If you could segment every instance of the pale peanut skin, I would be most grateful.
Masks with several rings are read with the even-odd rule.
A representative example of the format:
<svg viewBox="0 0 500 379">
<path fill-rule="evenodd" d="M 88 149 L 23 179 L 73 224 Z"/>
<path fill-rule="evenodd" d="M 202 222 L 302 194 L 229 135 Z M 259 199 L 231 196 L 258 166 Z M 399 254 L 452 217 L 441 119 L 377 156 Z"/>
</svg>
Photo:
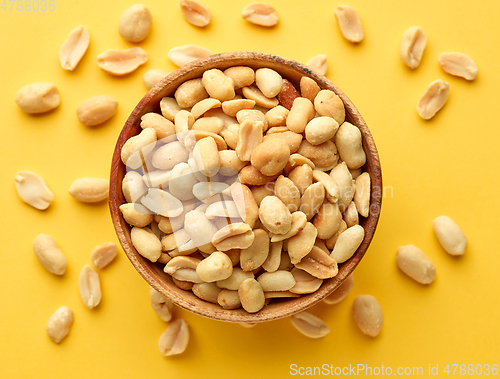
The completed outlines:
<svg viewBox="0 0 500 379">
<path fill-rule="evenodd" d="M 406 245 L 398 248 L 396 257 L 396 261 L 399 268 L 406 274 L 416 281 L 422 284 L 429 284 L 436 278 L 436 269 L 432 261 L 419 249 L 413 245 Z"/>
<path fill-rule="evenodd" d="M 71 185 L 68 191 L 70 195 L 79 201 L 86 203 L 95 203 L 103 201 L 107 199 L 109 194 L 109 182 L 107 179 L 97 178 L 91 178 L 88 177 L 75 180 Z"/>
<path fill-rule="evenodd" d="M 67 265 L 67 260 L 63 253 L 58 247 L 55 241 L 51 236 L 44 234 L 40 234 L 34 239 L 33 244 L 33 248 L 36 256 L 42 265 L 50 272 L 56 275 L 64 275 Z"/>
<path fill-rule="evenodd" d="M 69 333 L 74 320 L 74 315 L 71 309 L 66 306 L 62 306 L 53 314 L 52 314 L 47 323 L 46 328 L 47 333 L 50 339 L 55 343 L 59 344 Z"/>
<path fill-rule="evenodd" d="M 14 179 L 16 189 L 19 196 L 23 201 L 38 210 L 44 210 L 48 208 L 54 199 L 54 195 L 47 186 L 43 178 L 35 173 L 30 171 L 23 170 L 18 172 L 15 176 Z"/>
<path fill-rule="evenodd" d="M 58 107 L 61 101 L 59 93 L 57 88 L 54 84 L 45 82 L 40 82 L 23 86 L 17 93 L 15 101 L 20 108 L 25 112 L 31 114 L 44 113 L 49 111 Z"/>
<path fill-rule="evenodd" d="M 454 220 L 447 216 L 438 216 L 433 222 L 433 228 L 437 238 L 439 242 L 445 251 L 451 255 L 463 255 L 466 250 L 468 242 L 466 236 L 458 225 Z"/>
<path fill-rule="evenodd" d="M 130 42 L 140 42 L 148 36 L 152 25 L 152 15 L 148 8 L 142 4 L 135 4 L 128 8 L 121 16 L 119 22 L 119 34 L 126 40 Z"/>
<path fill-rule="evenodd" d="M 376 337 L 380 332 L 384 324 L 384 320 L 382 308 L 376 298 L 371 295 L 358 295 L 354 301 L 353 306 L 353 313 L 354 319 L 360 330 L 365 334 L 371 337 Z"/>
<path fill-rule="evenodd" d="M 118 101 L 106 95 L 100 95 L 88 99 L 79 105 L 76 112 L 78 118 L 81 123 L 87 126 L 95 126 L 104 123 L 115 115 L 118 108 Z"/>
</svg>

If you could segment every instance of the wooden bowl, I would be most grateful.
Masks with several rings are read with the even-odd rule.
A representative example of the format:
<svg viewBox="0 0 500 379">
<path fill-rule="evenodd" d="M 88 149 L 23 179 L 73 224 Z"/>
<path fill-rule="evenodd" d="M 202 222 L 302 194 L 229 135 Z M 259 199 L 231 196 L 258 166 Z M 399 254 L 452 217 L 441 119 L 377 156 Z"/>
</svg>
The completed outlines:
<svg viewBox="0 0 500 379">
<path fill-rule="evenodd" d="M 214 55 L 207 58 L 195 61 L 172 72 L 146 94 L 133 111 L 125 124 L 119 137 L 113 155 L 111 169 L 109 202 L 112 220 L 119 240 L 126 254 L 136 269 L 150 285 L 178 306 L 200 315 L 213 319 L 223 321 L 253 323 L 274 320 L 295 314 L 308 308 L 320 301 L 334 291 L 355 268 L 363 257 L 374 235 L 380 212 L 382 183 L 380 162 L 374 141 L 366 124 L 358 111 L 346 95 L 325 77 L 315 73 L 308 67 L 295 61 L 281 57 L 257 52 L 235 52 Z M 175 90 L 179 85 L 187 80 L 201 77 L 203 72 L 209 69 L 216 68 L 223 70 L 229 67 L 239 65 L 249 66 L 255 69 L 267 67 L 275 70 L 292 83 L 298 90 L 300 78 L 304 75 L 315 80 L 321 88 L 334 91 L 344 102 L 346 113 L 346 120 L 359 127 L 363 137 L 363 147 L 368 157 L 364 168 L 371 176 L 371 203 L 369 218 L 361 218 L 360 222 L 365 230 L 364 240 L 352 258 L 339 266 L 339 272 L 336 277 L 325 280 L 318 291 L 301 297 L 275 300 L 255 314 L 250 314 L 241 308 L 234 310 L 226 310 L 215 304 L 209 303 L 196 297 L 192 292 L 179 289 L 172 281 L 169 275 L 163 272 L 163 265 L 151 262 L 137 253 L 131 242 L 130 227 L 123 219 L 119 206 L 126 202 L 122 193 L 121 186 L 126 169 L 120 158 L 121 148 L 129 138 L 136 135 L 142 130 L 140 126 L 141 116 L 149 112 L 160 112 L 160 100 L 166 96 L 173 96 Z"/>
</svg>

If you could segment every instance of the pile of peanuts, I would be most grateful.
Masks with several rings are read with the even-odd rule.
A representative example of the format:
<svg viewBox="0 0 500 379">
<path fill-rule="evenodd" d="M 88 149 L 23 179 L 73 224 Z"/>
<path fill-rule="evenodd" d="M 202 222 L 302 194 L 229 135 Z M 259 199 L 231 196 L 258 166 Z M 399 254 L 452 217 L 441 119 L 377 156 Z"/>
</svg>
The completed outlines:
<svg viewBox="0 0 500 379">
<path fill-rule="evenodd" d="M 148 113 L 141 117 L 142 131 L 124 143 L 120 156 L 128 169 L 121 186 L 127 203 L 120 206 L 124 218 L 131 226 L 131 240 L 138 253 L 153 262 L 164 264 L 164 270 L 181 289 L 190 290 L 201 299 L 218 304 L 225 309 L 243 308 L 250 313 L 258 312 L 274 298 L 296 297 L 317 291 L 324 280 L 338 275 L 338 264 L 349 260 L 364 239 L 364 229 L 359 224 L 359 217 L 368 217 L 370 200 L 370 175 L 361 170 L 366 161 L 360 129 L 345 120 L 345 110 L 342 100 L 331 90 L 322 90 L 314 80 L 304 76 L 300 81 L 300 92 L 277 72 L 269 68 L 254 69 L 244 66 L 234 66 L 225 70 L 211 69 L 204 72 L 202 77 L 186 81 L 177 88 L 173 97 L 164 97 L 160 103 L 162 114 Z"/>
</svg>

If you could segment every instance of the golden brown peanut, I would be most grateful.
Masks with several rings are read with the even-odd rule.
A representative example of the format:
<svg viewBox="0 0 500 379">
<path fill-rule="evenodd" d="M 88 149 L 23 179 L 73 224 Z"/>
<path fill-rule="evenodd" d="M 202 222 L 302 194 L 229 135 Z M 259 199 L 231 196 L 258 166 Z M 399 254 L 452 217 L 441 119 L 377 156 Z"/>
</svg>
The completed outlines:
<svg viewBox="0 0 500 379">
<path fill-rule="evenodd" d="M 345 221 L 341 218 L 340 220 L 340 224 L 339 228 L 335 234 L 330 238 L 325 241 L 325 243 L 328 249 L 333 249 L 339 236 L 346 230 L 347 230 L 347 225 Z"/>
<path fill-rule="evenodd" d="M 322 284 L 323 280 L 313 276 L 307 272 L 297 268 L 293 268 L 291 271 L 296 283 L 291 289 L 290 287 L 290 292 L 297 294 L 305 294 L 312 293 L 318 290 Z"/>
<path fill-rule="evenodd" d="M 168 300 L 164 296 L 154 289 L 155 288 L 150 287 L 149 291 L 150 301 L 152 307 L 155 313 L 159 316 L 162 321 L 169 322 L 172 317 L 172 313 L 173 303 Z"/>
<path fill-rule="evenodd" d="M 143 160 L 145 160 L 155 147 L 157 139 L 156 132 L 153 128 L 146 128 L 137 135 L 128 139 L 123 146 L 121 152 L 121 159 L 124 164 L 134 170 L 139 168 L 144 164 Z"/>
<path fill-rule="evenodd" d="M 59 344 L 69 333 L 74 320 L 74 316 L 72 311 L 68 306 L 63 306 L 57 309 L 55 313 L 51 315 L 47 323 L 46 328 L 47 333 L 52 342 Z"/>
<path fill-rule="evenodd" d="M 122 184 L 122 191 L 127 202 L 132 203 L 140 203 L 142 197 L 147 193 L 148 189 L 143 180 L 141 175 L 137 172 L 133 171 L 129 171 L 124 177 Z"/>
<path fill-rule="evenodd" d="M 207 98 L 200 101 L 194 105 L 190 111 L 194 118 L 197 119 L 203 115 L 208 111 L 215 108 L 220 108 L 221 104 L 220 100 L 212 98 Z"/>
<path fill-rule="evenodd" d="M 339 206 L 341 212 L 345 211 L 353 199 L 355 187 L 353 185 L 352 177 L 349 171 L 345 162 L 343 162 L 331 170 L 330 175 L 337 184 L 339 188 L 339 197 L 337 202 Z"/>
<path fill-rule="evenodd" d="M 217 147 L 216 143 L 214 139 L 210 137 L 206 137 L 198 141 L 193 151 L 193 156 L 199 171 L 203 172 L 207 177 L 213 177 L 218 173 L 220 165 L 219 160 L 219 156 Z"/>
<path fill-rule="evenodd" d="M 267 196 L 262 201 L 259 210 L 259 218 L 262 223 L 271 233 L 278 234 L 285 234 L 291 229 L 292 217 L 290 212 L 284 203 L 276 196 Z"/>
<path fill-rule="evenodd" d="M 214 54 L 208 49 L 200 46 L 194 45 L 185 45 L 171 48 L 168 53 L 168 58 L 177 66 L 181 67 L 189 63 L 198 59 L 205 58 Z"/>
<path fill-rule="evenodd" d="M 61 101 L 59 93 L 57 88 L 54 84 L 45 82 L 40 82 L 23 86 L 17 93 L 15 101 L 20 108 L 25 112 L 30 114 L 34 114 L 47 112 L 58 107 Z"/>
<path fill-rule="evenodd" d="M 117 247 L 115 243 L 110 242 L 104 243 L 99 245 L 95 247 L 91 253 L 91 261 L 94 266 L 98 269 L 102 269 L 108 265 L 116 258 L 117 254 Z"/>
<path fill-rule="evenodd" d="M 219 292 L 217 299 L 217 303 L 223 308 L 226 309 L 236 309 L 240 307 L 241 307 L 241 302 L 239 298 L 238 291 L 234 290 L 230 290 L 224 289 Z"/>
<path fill-rule="evenodd" d="M 164 268 L 164 272 L 179 280 L 191 282 L 196 283 L 200 283 L 204 282 L 198 277 L 196 270 L 197 265 L 200 263 L 200 260 L 196 258 L 185 256 L 176 256 L 169 261 Z"/>
<path fill-rule="evenodd" d="M 142 129 L 151 128 L 156 131 L 156 135 L 158 140 L 171 136 L 175 135 L 175 127 L 172 121 L 167 119 L 161 115 L 153 112 L 149 112 L 142 116 L 140 125 Z"/>
<path fill-rule="evenodd" d="M 304 229 L 306 225 L 307 221 L 307 217 L 303 212 L 299 211 L 292 212 L 292 223 L 289 231 L 285 234 L 276 234 L 270 233 L 271 241 L 272 243 L 280 241 L 285 241 L 289 238 L 294 236 Z M 283 248 L 285 248 L 284 246 L 283 244 Z"/>
<path fill-rule="evenodd" d="M 289 174 L 288 177 L 295 185 L 299 190 L 302 195 L 307 188 L 312 184 L 312 178 L 313 180 L 312 171 L 313 171 L 309 165 L 304 164 L 294 168 Z"/>
<path fill-rule="evenodd" d="M 130 225 L 140 227 L 144 227 L 150 224 L 153 220 L 153 215 L 147 208 L 140 204 L 134 203 L 124 203 L 119 208 L 126 222 Z"/>
<path fill-rule="evenodd" d="M 266 97 L 258 88 L 253 86 L 242 87 L 242 93 L 245 98 L 255 101 L 257 106 L 268 109 L 272 108 L 278 105 L 279 103 L 278 99 L 274 97 L 270 98 Z"/>
<path fill-rule="evenodd" d="M 210 96 L 211 97 L 220 100 L 221 102 L 233 99 L 235 95 L 234 88 L 234 83 L 232 79 L 224 74 L 223 72 L 217 69 L 212 69 L 204 72 L 203 74 L 202 81 L 203 85 Z"/>
<path fill-rule="evenodd" d="M 241 284 L 238 289 L 238 294 L 243 308 L 249 313 L 255 313 L 264 307 L 265 303 L 265 298 L 263 290 L 260 284 L 253 278 L 249 278 L 244 280 Z"/>
<path fill-rule="evenodd" d="M 217 229 L 212 223 L 205 215 L 202 211 L 196 209 L 189 212 L 185 216 L 184 229 L 189 235 L 195 246 L 201 249 L 205 244 L 210 244 L 214 235 L 217 231 Z"/>
<path fill-rule="evenodd" d="M 170 251 L 177 249 L 181 246 L 189 242 L 191 238 L 188 232 L 184 229 L 180 229 L 173 233 L 165 235 L 161 240 L 162 251 L 172 252 Z"/>
<path fill-rule="evenodd" d="M 275 185 L 274 183 L 267 183 L 266 185 L 258 186 L 252 186 L 250 189 L 255 200 L 259 207 L 262 200 L 262 199 L 268 196 L 272 196 L 275 195 L 274 189 Z"/>
<path fill-rule="evenodd" d="M 428 120 L 435 116 L 438 111 L 445 105 L 448 99 L 450 85 L 446 82 L 441 79 L 438 79 L 430 84 L 424 93 L 420 98 L 417 104 L 417 111 L 420 117 L 424 119 L 424 120 Z"/>
<path fill-rule="evenodd" d="M 362 167 L 366 162 L 366 155 L 363 149 L 362 142 L 362 136 L 359 128 L 348 122 L 344 122 L 338 130 L 335 136 L 335 141 L 340 157 L 347 165 L 349 169 L 354 169 Z"/>
<path fill-rule="evenodd" d="M 329 202 L 333 203 L 337 202 L 340 195 L 340 188 L 332 177 L 326 173 L 322 171 L 318 170 L 313 170 L 313 178 L 324 185 L 326 193 L 326 198 Z"/>
<path fill-rule="evenodd" d="M 186 108 L 193 107 L 195 104 L 209 96 L 205 88 L 202 83 L 202 79 L 200 78 L 189 80 L 181 84 L 176 90 L 174 96 L 180 108 Z"/>
<path fill-rule="evenodd" d="M 334 137 L 337 132 L 339 128 L 339 124 L 333 118 L 325 116 L 322 116 L 311 119 L 313 120 L 309 121 L 305 129 L 305 135 L 306 139 L 310 144 L 314 145 L 318 145 L 327 141 Z"/>
<path fill-rule="evenodd" d="M 271 138 L 273 139 L 268 139 L 256 146 L 251 155 L 251 164 L 259 170 L 263 174 L 267 176 L 271 176 L 279 174 L 284 168 L 288 162 L 290 155 L 290 150 L 287 143 L 281 139 L 277 138 Z"/>
<path fill-rule="evenodd" d="M 308 66 L 319 74 L 322 75 L 326 75 L 327 69 L 328 69 L 327 56 L 326 54 L 320 54 L 313 57 L 307 62 L 307 66 Z"/>
<path fill-rule="evenodd" d="M 290 157 L 289 161 L 284 171 L 285 173 L 290 174 L 293 169 L 297 167 L 305 164 L 309 166 L 313 171 L 316 167 L 316 165 L 308 158 L 300 154 L 296 153 L 295 154 L 291 154 Z"/>
<path fill-rule="evenodd" d="M 305 189 L 305 190 L 301 198 L 301 201 L 299 209 L 306 215 L 308 221 L 312 219 L 319 210 L 323 203 L 325 199 L 325 188 L 322 183 L 316 182 Z"/>
<path fill-rule="evenodd" d="M 253 186 L 254 185 L 264 185 L 267 183 L 272 181 L 277 178 L 278 174 L 271 176 L 267 176 L 263 174 L 255 167 L 251 165 L 249 165 L 242 168 L 238 176 L 241 183 L 244 184 Z"/>
<path fill-rule="evenodd" d="M 145 87 L 149 90 L 153 87 L 169 74 L 167 71 L 159 69 L 153 69 L 146 71 L 143 76 L 143 80 Z"/>
<path fill-rule="evenodd" d="M 222 150 L 217 153 L 219 154 L 220 174 L 226 176 L 232 176 L 238 173 L 248 162 L 243 161 L 239 159 L 237 153 L 233 150 Z"/>
<path fill-rule="evenodd" d="M 68 37 L 62 45 L 59 51 L 59 58 L 62 68 L 66 70 L 73 71 L 79 63 L 85 53 L 87 49 L 89 44 L 90 38 L 88 31 L 84 25 L 80 25 L 69 33 Z"/>
<path fill-rule="evenodd" d="M 175 285 L 181 289 L 188 291 L 191 290 L 195 283 L 186 281 L 179 280 L 173 277 L 172 276 L 172 280 Z"/>
<path fill-rule="evenodd" d="M 468 241 L 465 235 L 459 226 L 450 217 L 446 216 L 440 216 L 433 220 L 433 228 L 437 238 L 439 242 L 443 248 L 446 252 L 452 255 L 463 255 L 466 249 Z"/>
<path fill-rule="evenodd" d="M 250 228 L 253 228 L 255 223 L 259 217 L 259 209 L 250 189 L 246 185 L 235 182 L 231 185 L 230 189 L 231 195 L 234 201 L 240 215 L 246 224 L 248 224 Z"/>
<path fill-rule="evenodd" d="M 265 261 L 262 265 L 263 269 L 268 272 L 273 272 L 277 271 L 280 264 L 283 241 L 276 242 L 271 242 L 270 244 L 269 253 Z"/>
<path fill-rule="evenodd" d="M 212 283 L 195 283 L 192 288 L 192 292 L 199 298 L 208 302 L 212 303 L 217 304 L 218 295 L 222 291 L 215 283 L 211 282 Z"/>
<path fill-rule="evenodd" d="M 81 123 L 87 126 L 93 126 L 101 124 L 113 117 L 116 113 L 118 106 L 118 101 L 106 95 L 100 95 L 87 99 L 78 106 L 76 112 L 78 118 Z"/>
<path fill-rule="evenodd" d="M 71 196 L 77 200 L 86 203 L 94 203 L 102 201 L 108 199 L 109 189 L 109 182 L 107 179 L 97 178 L 90 178 L 86 177 L 77 179 L 72 183 L 68 191 Z"/>
<path fill-rule="evenodd" d="M 418 67 L 420 63 L 422 56 L 426 46 L 427 40 L 426 34 L 423 29 L 417 26 L 408 28 L 404 33 L 401 41 L 399 54 L 402 61 L 405 65 L 412 69 L 414 69 Z"/>
<path fill-rule="evenodd" d="M 440 54 L 438 61 L 442 69 L 446 72 L 451 75 L 458 76 L 470 81 L 475 79 L 478 74 L 478 70 L 477 66 L 473 60 L 468 56 L 466 54 L 454 52 L 444 53 Z"/>
<path fill-rule="evenodd" d="M 230 67 L 224 71 L 224 74 L 232 78 L 234 83 L 234 89 L 238 89 L 249 86 L 254 83 L 255 75 L 254 71 L 252 68 L 244 66 L 234 66 Z"/>
<path fill-rule="evenodd" d="M 287 291 L 292 288 L 295 284 L 295 280 L 293 275 L 288 271 L 283 270 L 279 270 L 274 272 L 266 272 L 261 274 L 257 279 L 262 288 L 264 292 L 273 291 Z"/>
<path fill-rule="evenodd" d="M 191 24 L 198 27 L 203 27 L 207 26 L 210 22 L 211 18 L 211 13 L 208 7 L 202 3 L 195 0 L 181 0 L 180 3 L 181 8 L 184 18 Z"/>
<path fill-rule="evenodd" d="M 307 272 L 313 276 L 322 279 L 326 279 L 334 277 L 338 274 L 338 269 L 337 262 L 319 247 L 313 246 L 310 252 L 297 263 L 295 265 L 296 268 L 303 270 Z"/>
<path fill-rule="evenodd" d="M 260 68 L 255 71 L 255 82 L 260 91 L 267 97 L 270 98 L 277 96 L 280 92 L 282 88 L 283 84 L 283 80 L 280 74 L 274 70 L 267 68 Z"/>
<path fill-rule="evenodd" d="M 216 283 L 218 287 L 225 289 L 237 291 L 243 281 L 249 278 L 254 278 L 254 274 L 251 272 L 247 272 L 243 271 L 240 267 L 234 267 L 231 275 L 227 279 L 218 281 Z"/>
<path fill-rule="evenodd" d="M 251 245 L 247 248 L 241 250 L 240 257 L 240 264 L 241 268 L 245 271 L 252 271 L 260 267 L 264 263 L 268 256 L 270 243 L 269 238 L 267 232 L 261 229 L 253 229 L 254 239 Z"/>
<path fill-rule="evenodd" d="M 289 110 L 284 107 L 280 105 L 278 105 L 267 112 L 265 116 L 268 123 L 269 127 L 286 126 L 286 120 L 288 116 L 289 112 Z"/>
<path fill-rule="evenodd" d="M 300 206 L 300 192 L 292 180 L 282 175 L 280 175 L 276 181 L 274 193 L 275 192 L 276 197 L 277 197 L 285 204 L 290 212 L 294 212 L 298 210 Z"/>
<path fill-rule="evenodd" d="M 435 279 L 436 273 L 436 269 L 433 263 L 420 249 L 413 245 L 406 245 L 398 248 L 396 258 L 397 265 L 404 273 L 416 281 L 422 284 L 430 284 Z"/>
<path fill-rule="evenodd" d="M 276 25 L 279 20 L 279 16 L 275 9 L 266 3 L 259 2 L 251 3 L 244 8 L 241 14 L 242 18 L 243 18 L 253 24 L 266 27 L 272 27 Z"/>
<path fill-rule="evenodd" d="M 355 225 L 349 228 L 339 235 L 339 236 L 332 251 L 331 256 L 338 263 L 343 263 L 351 258 L 363 241 L 365 232 L 363 227 L 359 225 Z"/>
<path fill-rule="evenodd" d="M 359 218 L 357 209 L 355 203 L 352 201 L 345 211 L 344 214 L 344 219 L 348 227 L 354 226 L 355 225 L 359 225 Z"/>
<path fill-rule="evenodd" d="M 356 178 L 355 183 L 354 203 L 355 203 L 357 210 L 361 216 L 365 217 L 369 217 L 370 205 L 370 178 L 369 173 L 365 172 Z"/>
<path fill-rule="evenodd" d="M 224 113 L 229 116 L 234 117 L 242 110 L 248 110 L 252 109 L 255 105 L 255 101 L 254 100 L 244 99 L 235 99 L 231 100 L 225 101 L 222 104 L 222 108 Z"/>
<path fill-rule="evenodd" d="M 177 319 L 170 324 L 160 337 L 158 343 L 159 350 L 162 355 L 167 356 L 171 356 L 180 354 L 184 352 L 187 347 L 189 340 L 189 333 L 188 324 L 182 319 Z"/>
<path fill-rule="evenodd" d="M 265 141 L 269 139 L 276 138 L 281 139 L 288 144 L 289 149 L 291 154 L 296 153 L 299 148 L 302 141 L 302 135 L 300 134 L 289 131 L 280 132 L 274 133 L 269 133 L 269 130 L 268 133 L 264 138 L 263 140 Z"/>
<path fill-rule="evenodd" d="M 318 145 L 314 145 L 310 144 L 307 140 L 303 140 L 297 152 L 299 154 L 304 156 L 312 161 L 318 169 L 321 168 L 326 168 L 336 164 L 338 159 L 337 149 L 334 143 L 330 140 L 327 141 Z"/>
<path fill-rule="evenodd" d="M 312 120 L 315 114 L 315 110 L 313 104 L 309 99 L 301 97 L 297 97 L 294 101 L 286 120 L 286 125 L 292 132 L 299 133 L 303 133 L 305 129 L 308 122 Z"/>
<path fill-rule="evenodd" d="M 221 132 L 223 128 L 223 122 L 220 118 L 214 117 L 201 117 L 195 121 L 192 127 L 193 130 L 200 130 L 207 131 L 212 133 L 217 134 Z"/>
<path fill-rule="evenodd" d="M 174 97 L 163 97 L 160 102 L 160 107 L 162 115 L 167 119 L 172 122 L 174 121 L 175 116 L 177 112 L 181 110 L 181 108 Z"/>
<path fill-rule="evenodd" d="M 333 204 L 329 202 L 324 202 L 321 206 L 318 212 L 315 216 L 313 220 L 313 224 L 316 228 L 318 232 L 318 238 L 322 239 L 327 240 L 332 237 L 338 230 L 340 226 L 342 219 L 342 215 L 339 209 L 337 204 Z"/>
<path fill-rule="evenodd" d="M 314 107 L 316 111 L 322 116 L 326 116 L 331 117 L 341 126 L 345 119 L 345 108 L 343 103 L 341 99 L 333 91 L 329 90 L 320 90 L 314 99 Z"/>
<path fill-rule="evenodd" d="M 222 130 L 220 133 L 227 145 L 228 146 L 232 149 L 236 149 L 239 135 L 239 124 L 232 124 Z"/>
<path fill-rule="evenodd" d="M 362 41 L 364 37 L 364 33 L 360 18 L 358 14 L 355 9 L 347 5 L 340 5 L 334 9 L 335 16 L 337 17 L 338 24 L 341 32 L 345 39 L 353 43 L 358 43 Z"/>
<path fill-rule="evenodd" d="M 216 251 L 203 260 L 197 265 L 196 272 L 202 281 L 209 283 L 226 279 L 232 274 L 233 268 L 232 262 L 228 256 L 222 252 Z"/>
<path fill-rule="evenodd" d="M 33 246 L 34 252 L 37 258 L 44 267 L 50 272 L 57 275 L 64 275 L 67 265 L 67 259 L 57 245 L 55 241 L 51 236 L 44 234 L 40 234 L 33 240 Z"/>
<path fill-rule="evenodd" d="M 303 76 L 300 81 L 300 88 L 301 96 L 304 97 L 308 99 L 313 103 L 317 94 L 319 93 L 321 89 L 317 83 L 312 79 L 308 77 L 304 76 Z"/>
<path fill-rule="evenodd" d="M 330 331 L 326 323 L 317 317 L 307 312 L 303 311 L 292 316 L 291 319 L 292 323 L 297 330 L 306 336 L 310 338 L 320 338 L 326 336 Z"/>
<path fill-rule="evenodd" d="M 190 130 L 185 139 L 184 144 L 188 151 L 192 152 L 197 141 L 203 138 L 211 137 L 216 141 L 218 151 L 227 149 L 227 145 L 222 137 L 216 134 L 207 131 L 201 130 Z"/>
<path fill-rule="evenodd" d="M 155 234 L 148 228 L 143 228 L 133 227 L 131 231 L 131 240 L 133 245 L 139 254 L 143 256 L 153 262 L 156 262 L 160 256 L 162 251 L 162 246 L 161 242 Z"/>
<path fill-rule="evenodd" d="M 353 302 L 353 313 L 354 319 L 360 330 L 365 334 L 371 337 L 376 337 L 380 332 L 384 323 L 384 319 L 382 309 L 376 298 L 371 295 L 358 295 Z"/>
<path fill-rule="evenodd" d="M 120 76 L 128 74 L 136 70 L 140 66 L 144 64 L 148 61 L 148 55 L 146 51 L 139 47 L 134 47 L 124 50 L 112 50 L 114 49 L 107 50 L 97 56 L 97 63 L 100 68 L 106 72 L 113 75 Z"/>
<path fill-rule="evenodd" d="M 343 281 L 341 285 L 323 300 L 325 303 L 330 305 L 337 304 L 346 298 L 349 293 L 351 290 L 354 284 L 354 278 L 353 274 L 351 274 Z"/>
<path fill-rule="evenodd" d="M 139 42 L 144 40 L 149 34 L 152 24 L 152 15 L 148 8 L 142 4 L 134 4 L 125 11 L 120 18 L 119 23 L 119 34 L 126 40 L 130 42 Z"/>
<path fill-rule="evenodd" d="M 239 130 L 238 141 L 237 145 L 235 149 L 240 160 L 245 161 L 250 161 L 252 153 L 258 145 L 262 142 L 263 128 L 263 123 L 259 121 L 244 120 L 240 125 Z"/>
<path fill-rule="evenodd" d="M 15 186 L 18 194 L 21 199 L 28 204 L 33 207 L 40 210 L 44 210 L 48 208 L 54 199 L 54 194 L 50 191 L 42 177 L 30 171 L 19 171 L 14 178 Z"/>
<path fill-rule="evenodd" d="M 300 231 L 294 236 L 289 238 L 288 243 L 288 253 L 293 264 L 297 264 L 313 249 L 314 245 L 317 235 L 317 230 L 312 223 L 307 222 L 304 228 Z"/>
<path fill-rule="evenodd" d="M 252 233 L 252 240 L 249 245 L 244 248 L 249 247 L 253 239 L 253 233 L 251 227 L 246 223 L 233 223 L 227 225 L 216 232 L 212 239 L 212 243 L 216 246 L 225 240 L 229 238 L 235 237 L 250 232 Z M 224 249 L 220 251 L 225 251 Z"/>
<path fill-rule="evenodd" d="M 101 293 L 100 282 L 99 277 L 96 271 L 89 265 L 85 265 L 82 269 L 79 276 L 79 289 L 81 297 L 83 301 L 87 308 L 91 309 L 95 307 L 100 303 L 101 297 Z"/>
</svg>

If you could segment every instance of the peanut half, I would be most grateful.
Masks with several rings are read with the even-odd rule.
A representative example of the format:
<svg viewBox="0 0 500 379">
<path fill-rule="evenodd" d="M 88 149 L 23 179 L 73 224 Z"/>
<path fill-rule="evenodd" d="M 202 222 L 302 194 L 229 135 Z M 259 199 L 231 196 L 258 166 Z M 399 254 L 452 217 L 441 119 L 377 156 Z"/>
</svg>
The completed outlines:
<svg viewBox="0 0 500 379">
<path fill-rule="evenodd" d="M 243 9 L 241 14 L 242 18 L 248 21 L 253 24 L 261 26 L 269 27 L 273 27 L 277 24 L 279 20 L 279 16 L 276 10 L 267 3 L 259 2 L 255 2 L 248 5 Z"/>
<path fill-rule="evenodd" d="M 362 41 L 364 37 L 364 33 L 363 29 L 359 15 L 355 9 L 347 5 L 339 5 L 334 11 L 335 15 L 337 19 L 340 30 L 345 39 L 353 43 L 358 43 Z"/>
<path fill-rule="evenodd" d="M 203 27 L 207 26 L 210 22 L 211 18 L 211 13 L 208 7 L 200 2 L 193 0 L 181 0 L 180 3 L 181 8 L 184 18 L 191 24 L 198 27 Z"/>
<path fill-rule="evenodd" d="M 148 61 L 148 55 L 146 51 L 139 47 L 135 47 L 123 50 L 112 50 L 114 49 L 107 50 L 97 56 L 97 63 L 100 68 L 106 72 L 113 75 L 120 76 L 128 74 L 136 70 L 140 66 L 144 64 Z"/>
<path fill-rule="evenodd" d="M 85 26 L 81 25 L 72 30 L 65 41 L 62 45 L 59 51 L 59 58 L 62 68 L 66 70 L 73 71 L 79 63 L 82 58 L 87 50 L 88 46 L 89 46 L 90 36 Z"/>
<path fill-rule="evenodd" d="M 87 126 L 93 126 L 101 124 L 108 120 L 115 115 L 118 107 L 118 101 L 106 95 L 100 95 L 87 99 L 79 105 L 76 112 L 78 118 L 81 123 Z"/>
<path fill-rule="evenodd" d="M 416 26 L 410 28 L 404 32 L 403 37 L 401 41 L 400 48 L 400 57 L 404 64 L 408 66 L 409 68 L 414 69 L 418 67 L 420 63 L 422 56 L 426 46 L 427 41 L 427 37 L 425 33 L 422 28 Z"/>
<path fill-rule="evenodd" d="M 47 323 L 46 328 L 47 333 L 50 339 L 54 342 L 58 344 L 69 334 L 72 325 L 74 320 L 74 316 L 72 310 L 66 306 L 62 306 L 53 314 L 52 314 Z"/>
<path fill-rule="evenodd" d="M 44 210 L 48 208 L 54 199 L 54 195 L 47 186 L 42 177 L 30 171 L 20 171 L 15 175 L 14 180 L 16 189 L 19 196 L 24 202 L 37 209 Z"/>
<path fill-rule="evenodd" d="M 325 336 L 331 332 L 327 325 L 324 321 L 308 312 L 303 311 L 292 316 L 291 321 L 295 328 L 304 335 L 310 338 L 320 338 Z"/>
<path fill-rule="evenodd" d="M 96 271 L 89 265 L 85 265 L 82 269 L 79 276 L 79 287 L 80 293 L 82 300 L 87 307 L 87 308 L 91 309 L 95 307 L 100 303 L 101 297 L 101 293 L 100 282 L 99 277 Z"/>
<path fill-rule="evenodd" d="M 438 59 L 439 64 L 444 71 L 451 75 L 458 76 L 470 81 L 475 79 L 478 74 L 478 69 L 476 64 L 470 57 L 465 54 L 456 52 L 441 53 Z"/>
<path fill-rule="evenodd" d="M 25 112 L 31 114 L 44 113 L 56 108 L 60 105 L 61 99 L 57 88 L 54 84 L 45 82 L 38 82 L 36 83 L 30 84 L 23 87 L 18 91 L 15 100 L 18 106 Z"/>
<path fill-rule="evenodd" d="M 417 111 L 420 117 L 424 119 L 424 120 L 428 120 L 435 116 L 438 111 L 445 105 L 448 99 L 450 86 L 449 84 L 441 79 L 438 79 L 430 84 L 424 93 L 420 98 L 417 104 Z"/>
<path fill-rule="evenodd" d="M 420 249 L 413 245 L 406 245 L 398 248 L 397 252 L 396 261 L 399 268 L 406 274 L 416 281 L 422 284 L 430 284 L 435 279 L 436 273 L 436 268 L 432 262 Z"/>
<path fill-rule="evenodd" d="M 104 243 L 99 245 L 95 247 L 91 253 L 91 261 L 95 268 L 101 269 L 105 267 L 111 263 L 115 259 L 117 255 L 117 247 L 115 243 L 110 242 Z"/>
<path fill-rule="evenodd" d="M 188 324 L 182 319 L 177 319 L 170 324 L 160 337 L 158 342 L 158 346 L 161 354 L 165 356 L 169 356 L 176 355 L 183 353 L 187 347 L 189 340 L 189 331 Z"/>
</svg>

